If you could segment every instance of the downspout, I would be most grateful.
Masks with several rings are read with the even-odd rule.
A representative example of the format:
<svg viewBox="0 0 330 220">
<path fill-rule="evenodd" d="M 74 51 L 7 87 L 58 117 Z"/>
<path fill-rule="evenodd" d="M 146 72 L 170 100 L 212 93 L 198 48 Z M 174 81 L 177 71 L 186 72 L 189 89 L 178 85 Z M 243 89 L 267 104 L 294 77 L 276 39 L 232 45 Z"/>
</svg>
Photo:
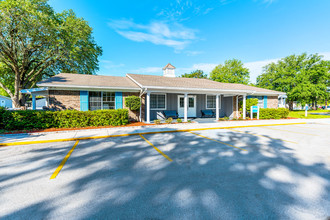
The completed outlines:
<svg viewBox="0 0 330 220">
<path fill-rule="evenodd" d="M 146 93 L 147 89 L 143 90 L 145 89 L 141 89 L 140 96 L 139 94 L 140 100 L 140 104 L 139 117 L 139 121 L 142 122 L 142 96 Z"/>
</svg>

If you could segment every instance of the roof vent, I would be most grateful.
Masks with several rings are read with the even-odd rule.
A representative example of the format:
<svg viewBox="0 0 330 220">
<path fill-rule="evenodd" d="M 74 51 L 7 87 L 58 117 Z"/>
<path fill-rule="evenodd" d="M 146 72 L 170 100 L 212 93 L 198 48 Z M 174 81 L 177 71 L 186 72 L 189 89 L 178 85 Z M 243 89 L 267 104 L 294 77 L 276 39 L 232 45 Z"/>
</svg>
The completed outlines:
<svg viewBox="0 0 330 220">
<path fill-rule="evenodd" d="M 175 67 L 169 63 L 163 68 L 163 76 L 168 77 L 175 77 Z"/>
</svg>

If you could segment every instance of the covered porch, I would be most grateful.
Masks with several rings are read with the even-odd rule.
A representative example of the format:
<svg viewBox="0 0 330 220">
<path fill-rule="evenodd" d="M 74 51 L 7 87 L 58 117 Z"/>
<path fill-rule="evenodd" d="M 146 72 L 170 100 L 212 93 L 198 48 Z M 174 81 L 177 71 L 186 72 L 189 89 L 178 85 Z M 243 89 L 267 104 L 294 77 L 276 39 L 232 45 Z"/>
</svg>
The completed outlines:
<svg viewBox="0 0 330 220">
<path fill-rule="evenodd" d="M 168 91 L 145 91 L 145 122 L 150 123 L 154 120 L 158 119 L 162 120 L 166 119 L 166 111 L 175 111 L 178 118 L 182 118 L 185 123 L 189 119 L 204 118 L 201 112 L 205 110 L 214 112 L 213 120 L 218 121 L 221 117 L 235 118 L 239 118 L 239 100 L 243 100 L 243 117 L 245 120 L 245 110 L 247 94 L 220 93 L 208 92 L 200 92 L 194 91 L 190 92 Z"/>
</svg>

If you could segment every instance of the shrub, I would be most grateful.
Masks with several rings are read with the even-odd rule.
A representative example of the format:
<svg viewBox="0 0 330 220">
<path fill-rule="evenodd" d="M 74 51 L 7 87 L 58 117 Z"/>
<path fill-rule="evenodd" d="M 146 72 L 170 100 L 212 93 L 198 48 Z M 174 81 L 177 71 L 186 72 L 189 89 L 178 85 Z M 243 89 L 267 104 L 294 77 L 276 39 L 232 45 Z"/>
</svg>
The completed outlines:
<svg viewBox="0 0 330 220">
<path fill-rule="evenodd" d="M 135 111 L 139 110 L 141 105 L 141 101 L 140 97 L 136 96 L 129 96 L 125 98 L 125 102 L 126 108 L 127 106 L 130 110 Z"/>
<path fill-rule="evenodd" d="M 258 104 L 258 99 L 256 98 L 249 98 L 251 99 L 246 99 L 246 112 L 250 112 L 251 108 L 251 106 L 257 106 Z M 240 101 L 240 104 L 241 108 L 239 109 L 241 113 L 242 111 L 243 113 L 243 101 Z"/>
<path fill-rule="evenodd" d="M 173 118 L 170 117 L 165 120 L 165 121 L 167 124 L 171 124 L 173 122 Z"/>
<path fill-rule="evenodd" d="M 193 120 L 188 120 L 188 123 L 191 123 L 192 121 Z"/>
<path fill-rule="evenodd" d="M 128 110 L 126 109 L 111 110 L 83 111 L 70 110 L 58 111 L 37 111 L 31 110 L 21 111 L 9 111 L 0 109 L 0 128 L 7 130 L 27 130 L 34 129 L 57 128 L 75 128 L 91 126 L 113 126 L 124 125 L 128 123 Z"/>
<path fill-rule="evenodd" d="M 229 120 L 229 117 L 225 116 L 224 119 L 225 120 Z"/>
<path fill-rule="evenodd" d="M 178 118 L 176 119 L 177 123 L 182 123 L 182 119 L 180 118 Z"/>
<path fill-rule="evenodd" d="M 259 118 L 262 119 L 276 119 L 287 118 L 287 117 L 289 114 L 289 110 L 285 108 L 271 109 L 273 108 L 268 108 L 264 109 L 260 109 Z"/>
<path fill-rule="evenodd" d="M 161 120 L 157 119 L 158 120 L 154 120 L 154 122 L 157 126 L 158 125 L 161 123 Z"/>
</svg>

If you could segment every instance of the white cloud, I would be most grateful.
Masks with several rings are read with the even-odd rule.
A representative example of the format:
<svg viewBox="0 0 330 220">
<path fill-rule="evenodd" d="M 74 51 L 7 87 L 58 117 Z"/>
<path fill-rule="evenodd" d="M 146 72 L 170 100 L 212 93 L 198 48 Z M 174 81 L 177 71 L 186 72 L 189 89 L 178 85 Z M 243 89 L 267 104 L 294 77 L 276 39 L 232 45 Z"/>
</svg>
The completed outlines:
<svg viewBox="0 0 330 220">
<path fill-rule="evenodd" d="M 188 28 L 176 22 L 172 23 L 167 23 L 164 21 L 155 21 L 148 24 L 139 24 L 135 23 L 131 20 L 114 20 L 107 24 L 112 28 L 119 34 L 124 37 L 130 40 L 137 42 L 150 42 L 156 45 L 162 45 L 174 48 L 176 50 L 182 50 L 193 41 L 197 39 L 196 34 L 197 30 Z"/>
<path fill-rule="evenodd" d="M 252 83 L 256 83 L 256 79 L 262 72 L 263 67 L 273 62 L 276 62 L 281 59 L 279 58 L 277 59 L 272 59 L 260 61 L 250 62 L 245 63 L 244 66 L 248 68 L 250 71 L 250 80 Z"/>
<path fill-rule="evenodd" d="M 121 63 L 122 64 L 116 64 L 112 61 L 108 60 L 100 60 L 101 66 L 105 68 L 106 69 L 110 69 L 124 67 L 125 65 Z"/>
</svg>

